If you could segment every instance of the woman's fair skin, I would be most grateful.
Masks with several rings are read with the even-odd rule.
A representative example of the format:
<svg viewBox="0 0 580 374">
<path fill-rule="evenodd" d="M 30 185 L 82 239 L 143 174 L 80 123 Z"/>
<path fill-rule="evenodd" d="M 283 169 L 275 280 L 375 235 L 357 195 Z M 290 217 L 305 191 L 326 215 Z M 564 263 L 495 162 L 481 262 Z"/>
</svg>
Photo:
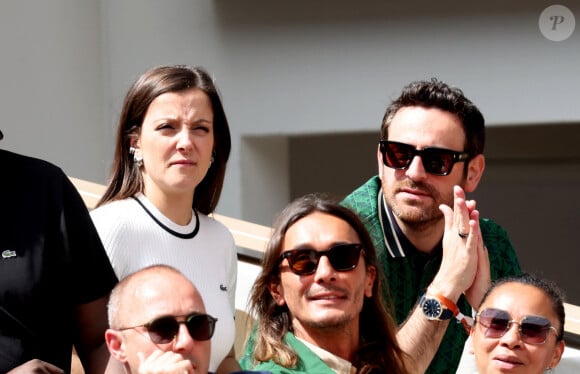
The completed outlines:
<svg viewBox="0 0 580 374">
<path fill-rule="evenodd" d="M 214 137 L 214 115 L 211 102 L 207 94 L 199 89 L 194 88 L 182 91 L 161 94 L 152 101 L 148 108 L 139 132 L 132 141 L 131 145 L 136 149 L 135 154 L 143 158 L 141 169 L 144 185 L 143 194 L 167 217 L 179 225 L 188 225 L 192 218 L 192 207 L 195 190 L 205 177 L 212 162 L 215 142 Z M 233 346 L 230 352 L 218 369 L 218 372 L 227 372 L 239 368 L 234 356 Z"/>
<path fill-rule="evenodd" d="M 542 344 L 530 344 L 521 340 L 518 323 L 512 323 L 509 329 L 501 338 L 489 338 L 485 336 L 485 327 L 477 322 L 471 331 L 473 353 L 474 353 L 479 374 L 508 373 L 537 374 L 544 373 L 546 369 L 556 367 L 560 360 L 565 346 L 563 339 L 558 341 L 556 333 L 550 331 L 547 340 Z M 480 311 L 489 308 L 501 309 L 508 312 L 512 320 L 519 321 L 525 316 L 539 316 L 547 318 L 558 332 L 560 328 L 560 324 L 550 299 L 543 290 L 530 285 L 515 282 L 511 282 L 500 285 L 493 290 L 479 308 Z"/>
<path fill-rule="evenodd" d="M 171 92 L 163 94 L 154 99 L 148 109 L 139 134 L 133 141 L 132 145 L 143 158 L 142 172 L 144 183 L 144 195 L 165 215 L 176 223 L 185 225 L 190 222 L 192 214 L 191 209 L 195 188 L 204 178 L 210 166 L 214 144 L 212 107 L 208 96 L 199 89 L 191 89 L 179 92 Z"/>
</svg>

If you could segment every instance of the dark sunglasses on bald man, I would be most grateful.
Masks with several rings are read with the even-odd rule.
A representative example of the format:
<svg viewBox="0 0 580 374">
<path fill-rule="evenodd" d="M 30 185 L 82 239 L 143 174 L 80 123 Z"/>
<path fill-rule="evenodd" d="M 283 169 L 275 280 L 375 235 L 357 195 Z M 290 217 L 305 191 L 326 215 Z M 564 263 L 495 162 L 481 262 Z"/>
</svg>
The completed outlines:
<svg viewBox="0 0 580 374">
<path fill-rule="evenodd" d="M 185 324 L 192 339 L 199 341 L 209 340 L 213 335 L 217 319 L 207 314 L 197 313 L 193 313 L 185 316 L 165 316 L 157 318 L 145 324 L 129 327 L 119 329 L 119 331 L 134 329 L 138 327 L 145 327 L 152 342 L 156 344 L 164 344 L 172 342 L 178 334 L 180 324 Z M 185 317 L 185 320 L 181 321 L 176 320 L 179 317 Z"/>
<path fill-rule="evenodd" d="M 539 316 L 525 316 L 519 321 L 512 320 L 510 314 L 506 311 L 493 308 L 487 308 L 476 315 L 476 321 L 485 328 L 485 337 L 492 338 L 500 338 L 510 329 L 512 324 L 517 324 L 519 333 L 522 341 L 529 344 L 536 345 L 545 343 L 551 331 L 558 335 L 556 328 L 552 326 L 550 322 L 547 318 Z"/>
<path fill-rule="evenodd" d="M 396 169 L 407 169 L 416 155 L 421 158 L 423 166 L 426 172 L 434 175 L 443 176 L 447 175 L 451 172 L 453 167 L 456 162 L 462 162 L 468 160 L 469 156 L 468 153 L 455 151 L 443 148 L 427 147 L 420 150 L 411 145 L 403 143 L 385 140 L 380 140 L 380 151 L 382 155 L 384 165 Z"/>
<path fill-rule="evenodd" d="M 301 275 L 309 275 L 315 273 L 321 257 L 326 256 L 333 268 L 337 271 L 348 271 L 354 269 L 358 264 L 360 254 L 363 249 L 362 245 L 357 243 L 350 244 L 339 244 L 332 247 L 325 251 L 317 251 L 313 249 L 296 249 L 283 252 L 278 260 L 281 262 L 287 258 L 290 269 L 296 274 Z"/>
</svg>

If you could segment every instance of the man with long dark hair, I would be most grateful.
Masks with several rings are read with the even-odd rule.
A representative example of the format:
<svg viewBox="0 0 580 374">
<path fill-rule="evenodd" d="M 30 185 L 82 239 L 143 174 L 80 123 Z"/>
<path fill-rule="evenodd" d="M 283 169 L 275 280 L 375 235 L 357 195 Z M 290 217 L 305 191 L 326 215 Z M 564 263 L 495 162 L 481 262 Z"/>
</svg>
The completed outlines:
<svg viewBox="0 0 580 374">
<path fill-rule="evenodd" d="M 407 373 L 405 356 L 399 347 L 395 337 L 396 326 L 383 301 L 383 285 L 373 244 L 357 215 L 330 198 L 317 195 L 307 195 L 292 202 L 279 216 L 265 254 L 262 272 L 253 286 L 250 298 L 251 310 L 257 319 L 257 326 L 248 345 L 246 356 L 242 358 L 242 367 L 255 370 L 267 370 L 273 373 L 372 373 Z"/>
</svg>

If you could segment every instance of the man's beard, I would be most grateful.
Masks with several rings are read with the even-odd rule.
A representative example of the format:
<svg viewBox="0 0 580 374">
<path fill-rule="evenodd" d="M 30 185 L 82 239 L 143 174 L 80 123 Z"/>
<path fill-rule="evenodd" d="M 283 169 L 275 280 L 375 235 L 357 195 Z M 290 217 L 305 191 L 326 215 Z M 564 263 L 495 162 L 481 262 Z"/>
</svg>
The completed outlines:
<svg viewBox="0 0 580 374">
<path fill-rule="evenodd" d="M 422 231 L 433 226 L 437 222 L 443 219 L 443 215 L 438 206 L 442 203 L 453 207 L 453 196 L 452 191 L 448 196 L 443 196 L 434 188 L 430 185 L 425 183 L 409 181 L 404 185 L 400 185 L 395 189 L 395 193 L 387 197 L 387 202 L 394 215 L 402 223 L 415 231 Z M 410 205 L 406 203 L 401 202 L 396 199 L 396 195 L 401 188 L 413 189 L 424 192 L 430 196 L 433 202 L 430 206 L 422 207 Z"/>
<path fill-rule="evenodd" d="M 326 331 L 340 330 L 344 329 L 344 327 L 348 326 L 353 319 L 350 315 L 345 314 L 331 320 L 317 321 L 308 321 L 306 324 L 312 328 L 315 328 L 319 330 L 328 330 Z"/>
</svg>

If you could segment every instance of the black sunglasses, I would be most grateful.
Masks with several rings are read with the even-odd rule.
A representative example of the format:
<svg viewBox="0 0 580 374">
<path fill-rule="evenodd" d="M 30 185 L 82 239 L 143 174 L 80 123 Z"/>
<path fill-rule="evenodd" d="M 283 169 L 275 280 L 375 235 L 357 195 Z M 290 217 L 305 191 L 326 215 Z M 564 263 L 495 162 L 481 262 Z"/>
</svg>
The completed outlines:
<svg viewBox="0 0 580 374">
<path fill-rule="evenodd" d="M 287 259 L 291 270 L 296 274 L 301 275 L 309 275 L 315 273 L 321 257 L 326 255 L 333 268 L 337 271 L 348 271 L 354 269 L 358 264 L 360 254 L 363 249 L 362 245 L 357 243 L 351 244 L 340 244 L 332 247 L 325 251 L 319 251 L 312 249 L 296 249 L 283 252 L 279 259 L 279 263 Z"/>
<path fill-rule="evenodd" d="M 431 147 L 427 147 L 420 150 L 411 145 L 403 143 L 385 140 L 380 140 L 380 149 L 383 159 L 383 163 L 387 166 L 396 169 L 407 169 L 416 155 L 421 158 L 425 171 L 433 175 L 444 176 L 450 173 L 455 163 L 466 161 L 469 157 L 468 153 L 455 151 L 447 149 Z"/>
<path fill-rule="evenodd" d="M 493 308 L 487 308 L 476 315 L 476 321 L 481 325 L 486 328 L 485 332 L 485 336 L 489 338 L 499 338 L 505 335 L 514 323 L 519 325 L 518 331 L 523 342 L 530 344 L 536 345 L 545 343 L 551 330 L 558 336 L 556 328 L 552 326 L 550 322 L 547 318 L 539 316 L 525 316 L 519 321 L 512 320 L 510 314 L 506 311 Z"/>
<path fill-rule="evenodd" d="M 120 331 L 140 327 L 145 327 L 152 342 L 156 344 L 165 344 L 173 341 L 178 333 L 180 324 L 185 324 L 192 339 L 199 341 L 209 340 L 213 335 L 217 319 L 207 314 L 197 313 L 193 313 L 186 316 L 185 321 L 178 321 L 176 316 L 165 316 L 157 318 L 145 324 L 141 325 L 124 328 L 119 329 Z"/>
</svg>

